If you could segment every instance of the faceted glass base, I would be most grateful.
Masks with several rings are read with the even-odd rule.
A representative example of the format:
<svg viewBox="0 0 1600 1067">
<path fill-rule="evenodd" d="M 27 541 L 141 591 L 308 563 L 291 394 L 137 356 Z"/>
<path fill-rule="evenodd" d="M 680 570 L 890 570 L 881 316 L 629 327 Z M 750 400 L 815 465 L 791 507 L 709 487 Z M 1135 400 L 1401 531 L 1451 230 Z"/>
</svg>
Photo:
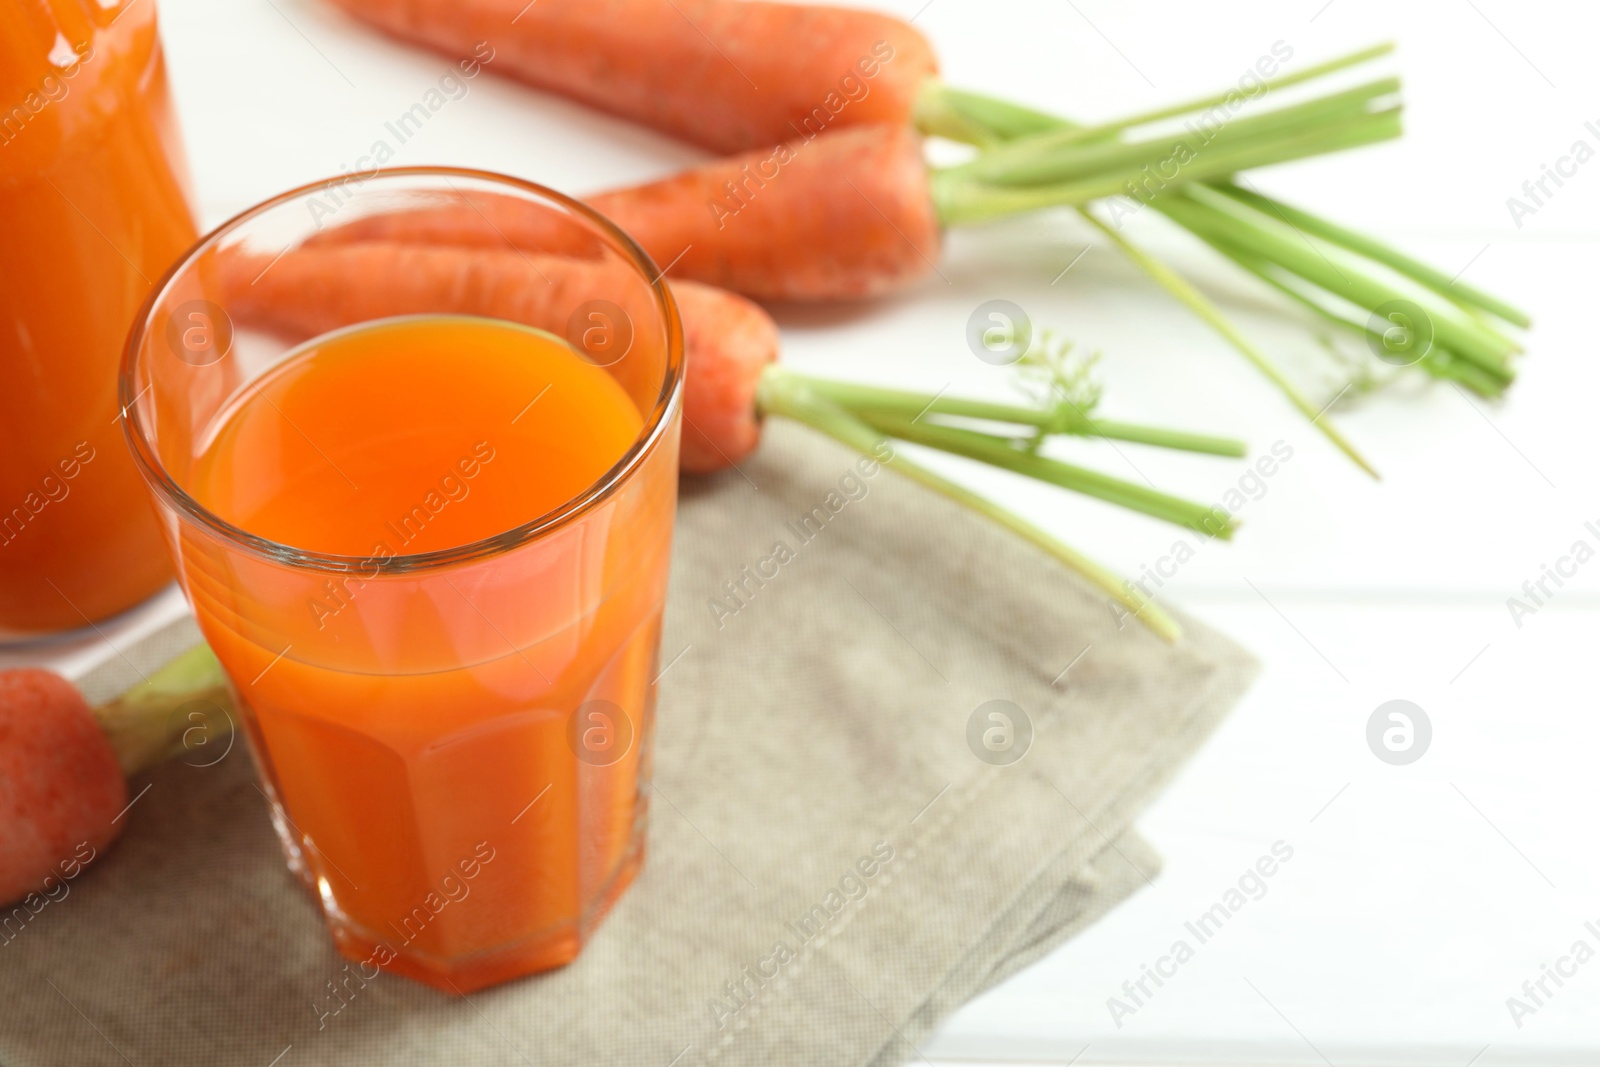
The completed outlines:
<svg viewBox="0 0 1600 1067">
<path fill-rule="evenodd" d="M 448 992 L 466 994 L 510 980 L 565 966 L 577 957 L 611 909 L 633 881 L 645 858 L 645 838 L 641 831 L 608 885 L 592 900 L 587 911 L 576 921 L 564 923 L 506 945 L 460 957 L 443 957 L 409 946 L 401 946 L 395 937 L 378 937 L 329 913 L 326 918 L 340 955 L 357 964 L 370 964 Z"/>
</svg>

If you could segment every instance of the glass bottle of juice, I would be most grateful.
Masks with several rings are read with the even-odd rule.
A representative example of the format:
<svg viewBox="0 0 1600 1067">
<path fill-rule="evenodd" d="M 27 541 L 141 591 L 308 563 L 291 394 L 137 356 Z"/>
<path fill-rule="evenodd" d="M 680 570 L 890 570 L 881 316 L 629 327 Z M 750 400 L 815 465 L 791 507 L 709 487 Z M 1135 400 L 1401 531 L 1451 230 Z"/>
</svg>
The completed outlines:
<svg viewBox="0 0 1600 1067">
<path fill-rule="evenodd" d="M 0 639 L 22 638 L 83 626 L 145 600 L 169 579 L 166 552 L 145 490 L 125 449 L 117 419 L 117 367 L 129 325 L 151 286 L 196 237 L 152 2 L 148 0 L 0 0 Z"/>
</svg>

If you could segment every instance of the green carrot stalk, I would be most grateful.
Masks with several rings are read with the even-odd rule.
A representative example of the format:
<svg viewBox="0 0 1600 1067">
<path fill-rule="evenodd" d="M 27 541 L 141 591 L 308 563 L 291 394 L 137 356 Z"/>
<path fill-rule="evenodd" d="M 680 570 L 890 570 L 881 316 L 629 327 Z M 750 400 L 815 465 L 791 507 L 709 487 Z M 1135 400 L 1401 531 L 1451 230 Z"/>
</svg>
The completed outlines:
<svg viewBox="0 0 1600 1067">
<path fill-rule="evenodd" d="M 934 199 L 945 224 L 972 223 L 1061 205 L 1078 206 L 1106 196 L 1133 192 L 1142 186 L 1229 178 L 1238 171 L 1388 139 L 1399 135 L 1398 79 L 1387 77 L 1259 114 L 1235 117 L 1224 123 L 1208 123 L 1206 110 L 1236 103 L 1237 92 L 1218 94 L 1092 126 L 1077 126 L 1016 105 L 935 85 L 920 96 L 913 116 L 923 129 L 983 145 L 986 151 L 967 162 L 932 172 Z M 1269 81 L 1257 96 L 1375 58 L 1390 49 L 1385 44 Z M 1128 140 L 1121 135 L 1160 120 L 1197 115 L 1181 129 Z"/>
<path fill-rule="evenodd" d="M 1160 208 L 1204 239 L 1211 238 L 1251 251 L 1370 311 L 1394 297 L 1394 291 L 1350 264 L 1339 266 L 1320 252 L 1294 236 L 1288 226 L 1257 214 L 1255 219 L 1237 214 L 1225 222 L 1217 213 L 1198 213 L 1192 209 L 1193 202 L 1204 202 L 1215 208 L 1223 196 L 1207 188 L 1186 188 L 1163 201 Z M 1488 373 L 1509 380 L 1514 376 L 1506 361 L 1515 348 L 1501 343 L 1475 325 L 1438 310 L 1430 316 L 1435 334 L 1441 342 Z"/>
<path fill-rule="evenodd" d="M 1099 437 L 1218 456 L 1241 457 L 1248 453 L 1245 442 L 1235 439 L 1101 419 L 1065 402 L 1046 408 L 956 397 L 818 378 L 775 368 L 766 372 L 786 374 L 820 395 L 859 415 L 870 413 L 905 416 L 915 419 L 924 415 L 941 415 L 1041 429 L 1053 433 Z"/>
<path fill-rule="evenodd" d="M 986 147 L 1071 125 L 1054 116 L 1011 102 L 935 82 L 927 85 L 917 103 L 914 119 L 924 132 Z M 1073 127 L 1089 131 L 1088 137 L 1096 139 L 1115 136 L 1130 128 L 1228 104 L 1235 91 L 1228 90 L 1090 127 Z M 1373 60 L 1393 51 L 1394 43 L 1382 43 L 1265 81 L 1258 93 L 1282 89 Z"/>
<path fill-rule="evenodd" d="M 1236 523 L 1218 508 L 1180 498 L 1151 488 L 1054 459 L 1017 447 L 1013 440 L 921 420 L 867 411 L 855 413 L 859 420 L 882 433 L 910 442 L 969 458 L 1134 510 L 1212 536 L 1231 539 Z"/>
<path fill-rule="evenodd" d="M 1011 140 L 1056 129 L 1063 125 L 1056 118 L 1040 111 L 987 95 L 959 89 L 938 81 L 931 81 L 925 84 L 916 101 L 912 118 L 917 129 L 928 136 L 935 136 L 987 149 Z"/>
<path fill-rule="evenodd" d="M 1265 283 L 1329 322 L 1360 336 L 1376 348 L 1384 343 L 1382 337 L 1370 329 L 1365 322 L 1345 316 L 1285 278 L 1284 273 L 1268 261 L 1221 241 L 1211 243 L 1217 251 Z M 1461 382 L 1480 396 L 1491 397 L 1502 395 L 1507 385 L 1506 377 L 1486 372 L 1455 354 L 1442 344 L 1435 342 L 1419 362 L 1427 372 L 1440 379 Z"/>
<path fill-rule="evenodd" d="M 1404 295 L 1387 283 L 1362 272 L 1364 264 L 1348 257 L 1349 245 L 1371 239 L 1318 219 L 1321 228 L 1342 231 L 1343 241 L 1329 241 L 1334 247 L 1324 252 L 1294 220 L 1295 209 L 1255 193 L 1233 198 L 1230 192 L 1238 187 L 1207 185 L 1179 189 L 1173 198 L 1191 201 L 1174 212 L 1166 210 L 1169 200 L 1164 197 L 1155 207 L 1182 225 L 1176 214 L 1201 208 L 1218 223 L 1226 213 L 1229 226 L 1211 225 L 1206 232 L 1190 227 L 1195 234 L 1222 251 L 1224 242 L 1241 249 L 1250 243 L 1250 232 L 1231 232 L 1232 220 L 1244 217 L 1253 227 L 1270 229 L 1280 242 L 1290 241 L 1296 254 L 1281 260 L 1266 259 L 1269 264 L 1295 274 L 1330 293 L 1369 312 Z M 1524 351 L 1524 346 L 1496 329 L 1481 305 L 1453 292 L 1440 292 L 1436 285 L 1449 289 L 1449 279 L 1414 260 L 1406 265 L 1407 256 L 1378 247 L 1398 262 L 1392 264 L 1376 257 L 1366 260 L 1418 287 L 1415 299 L 1421 307 L 1442 296 L 1449 306 L 1447 310 L 1429 307 L 1430 322 L 1450 319 L 1447 335 L 1462 331 L 1475 338 L 1469 358 L 1485 353 L 1497 365 L 1484 368 L 1498 374 L 1505 386 L 1515 376 L 1506 358 Z M 1431 274 L 1435 276 L 1420 281 L 1401 268 Z M 1505 311 L 1526 321 L 1526 316 L 1506 304 Z M 1475 297 L 1494 302 L 1494 298 L 1468 289 Z M 1313 252 L 1318 261 L 1308 261 L 1303 252 Z M 1338 276 L 1338 285 L 1333 284 L 1328 267 Z M 1298 266 L 1309 262 L 1311 273 Z"/>
<path fill-rule="evenodd" d="M 1216 191 L 1255 208 L 1265 214 L 1277 214 L 1299 229 L 1357 253 L 1388 267 L 1463 307 L 1476 307 L 1520 328 L 1531 327 L 1531 319 L 1526 313 L 1496 297 L 1454 278 L 1373 238 L 1278 200 L 1244 188 L 1232 182 L 1216 182 L 1212 186 Z"/>
<path fill-rule="evenodd" d="M 1092 195 L 1134 194 L 1279 291 L 1323 317 L 1366 337 L 1373 336 L 1365 323 L 1340 314 L 1304 287 L 1310 286 L 1370 312 L 1383 303 L 1412 296 L 1355 267 L 1328 268 L 1308 242 L 1314 236 L 1392 272 L 1468 312 L 1464 317 L 1430 313 L 1437 331 L 1433 347 L 1419 362 L 1428 373 L 1458 381 L 1484 395 L 1501 394 L 1514 375 L 1508 358 L 1522 348 L 1483 319 L 1490 314 L 1514 326 L 1527 327 L 1530 318 L 1515 306 L 1465 284 L 1371 237 L 1237 185 L 1223 169 L 1262 165 L 1276 153 L 1281 158 L 1352 146 L 1398 132 L 1397 116 L 1389 111 L 1367 114 L 1362 111 L 1382 100 L 1390 83 L 1377 82 L 1272 114 L 1317 118 L 1323 125 L 1301 143 L 1273 143 L 1271 120 L 1252 127 L 1260 136 L 1218 146 L 1214 137 L 1204 153 L 1186 164 L 1175 177 L 1111 188 L 1105 172 L 1063 184 L 976 186 L 956 175 L 935 174 L 935 190 L 956 216 L 980 220 L 1060 202 L 1082 206 Z M 984 147 L 990 168 L 996 167 L 994 152 L 1017 151 L 1014 160 L 1044 156 L 1047 145 L 1087 145 L 1115 138 L 1138 126 L 1227 101 L 1229 93 L 1087 127 L 1038 110 L 939 84 L 926 89 L 914 115 L 921 130 Z M 1364 470 L 1373 470 L 1222 312 L 1167 267 L 1091 218 L 1137 265 L 1216 330 L 1255 365 Z M 1381 45 L 1267 81 L 1269 92 L 1389 53 L 1391 45 Z M 1263 224 L 1263 219 L 1297 231 L 1297 243 Z"/>
<path fill-rule="evenodd" d="M 1131 260 L 1226 339 L 1249 360 L 1334 444 L 1364 471 L 1375 479 L 1379 478 L 1378 472 L 1332 424 L 1322 418 L 1324 411 L 1316 408 L 1273 363 L 1228 320 L 1212 302 L 1173 270 L 1132 244 L 1113 228 L 1106 225 L 1087 211 L 1080 208 L 1080 214 L 1118 246 Z"/>
<path fill-rule="evenodd" d="M 125 775 L 130 775 L 187 751 L 193 751 L 198 744 L 216 744 L 227 738 L 234 727 L 228 711 L 233 702 L 220 666 L 208 647 L 202 643 L 151 674 L 146 682 L 91 710 L 111 744 Z"/>
<path fill-rule="evenodd" d="M 1148 596 L 1057 538 L 999 505 L 896 452 L 888 462 L 890 468 L 1027 540 L 1093 584 L 1163 639 L 1173 643 L 1183 635 L 1180 625 Z M 758 406 L 764 412 L 783 416 L 808 426 L 863 454 L 879 458 L 885 436 L 790 375 L 763 376 L 758 388 Z"/>
<path fill-rule="evenodd" d="M 1005 185 L 1028 185 L 1061 182 L 1087 174 L 1135 168 L 1145 162 L 1169 158 L 1182 149 L 1192 155 L 1234 144 L 1271 144 L 1289 132 L 1312 133 L 1322 125 L 1373 114 L 1372 102 L 1398 93 L 1399 80 L 1391 77 L 1284 109 L 1237 119 L 1211 130 L 1191 129 L 1138 141 L 1096 139 L 1098 132 L 1117 129 L 1122 123 L 1099 127 L 1068 127 L 1015 140 L 983 152 L 969 162 L 943 169 L 951 178 Z"/>
<path fill-rule="evenodd" d="M 1125 194 L 1153 180 L 1151 170 L 1169 166 L 1185 140 L 1168 138 L 1129 146 L 1114 145 L 1105 150 L 1081 150 L 1065 161 L 1054 158 L 1034 159 L 999 177 L 981 177 L 956 167 L 933 171 L 930 181 L 940 218 L 948 225 L 969 224 L 1057 206 L 1079 206 L 1108 196 Z M 1268 131 L 1249 137 L 1230 133 L 1226 128 L 1201 150 L 1186 146 L 1187 160 L 1173 181 L 1192 182 L 1231 175 L 1239 171 L 1390 139 L 1400 134 L 1399 108 L 1343 116 L 1293 133 Z"/>
</svg>

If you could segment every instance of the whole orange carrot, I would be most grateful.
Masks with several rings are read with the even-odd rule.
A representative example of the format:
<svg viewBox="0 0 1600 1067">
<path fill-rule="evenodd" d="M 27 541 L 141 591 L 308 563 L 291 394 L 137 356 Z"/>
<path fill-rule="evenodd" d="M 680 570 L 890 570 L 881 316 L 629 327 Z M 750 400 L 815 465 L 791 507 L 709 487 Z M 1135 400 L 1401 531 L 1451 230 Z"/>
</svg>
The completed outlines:
<svg viewBox="0 0 1600 1067">
<path fill-rule="evenodd" d="M 921 136 L 904 124 L 871 124 L 828 129 L 695 167 L 661 180 L 593 195 L 587 203 L 629 232 L 667 271 L 765 300 L 838 300 L 876 296 L 902 287 L 935 271 L 943 226 L 972 224 L 1062 205 L 1080 205 L 1122 192 L 1131 175 L 1170 186 L 1230 174 L 1242 166 L 1282 160 L 1396 134 L 1398 127 L 1394 109 L 1371 110 L 1389 91 L 1378 84 L 1322 110 L 1292 137 L 1284 136 L 1282 111 L 1238 121 L 1213 135 L 1200 130 L 1128 144 L 1024 139 L 954 167 L 932 169 L 923 157 Z M 330 231 L 329 240 L 365 240 L 377 235 L 422 241 L 498 243 L 504 235 L 529 250 L 552 247 L 545 225 L 512 218 L 508 227 L 479 216 L 474 204 L 454 203 L 395 215 L 380 223 L 346 225 Z"/>
<path fill-rule="evenodd" d="M 125 777 L 186 750 L 195 754 L 203 744 L 225 756 L 232 727 L 229 698 L 215 659 L 202 647 L 180 656 L 124 695 L 92 708 L 72 682 L 48 670 L 23 668 L 0 671 L 0 905 L 21 901 L 0 930 L 0 943 L 19 935 L 14 918 L 26 922 L 46 905 L 71 891 L 64 887 L 113 843 L 127 823 L 131 802 Z M 204 765 L 215 762 L 207 752 Z"/>
<path fill-rule="evenodd" d="M 333 0 L 347 11 L 397 36 L 447 52 L 467 56 L 483 42 L 493 48 L 495 67 L 531 84 L 724 153 L 792 139 L 834 124 L 905 123 L 921 89 L 938 71 L 930 44 L 914 27 L 892 16 L 844 8 L 739 0 L 459 0 Z"/>
<path fill-rule="evenodd" d="M 0 903 L 8 903 L 35 892 L 49 892 L 52 878 L 59 882 L 106 847 L 118 833 L 116 816 L 127 804 L 126 782 L 113 750 L 77 689 L 62 677 L 41 669 L 0 671 L 0 756 L 6 765 L 0 775 Z"/>
<path fill-rule="evenodd" d="M 620 265 L 603 261 L 521 253 L 501 247 L 464 250 L 449 247 L 378 242 L 295 249 L 279 257 L 225 256 L 224 285 L 232 315 L 299 341 L 348 325 L 403 314 L 435 312 L 498 318 L 565 335 L 573 309 L 601 294 L 624 299 Z M 778 357 L 778 330 L 767 312 L 737 295 L 693 282 L 675 282 L 671 287 L 682 318 L 686 359 L 681 469 L 704 473 L 738 463 L 756 447 L 760 430 L 754 396 L 762 370 Z M 630 372 L 625 358 L 611 372 L 623 379 Z M 648 321 L 641 306 L 635 319 Z"/>
<path fill-rule="evenodd" d="M 940 252 L 941 233 L 919 137 L 907 127 L 880 125 L 846 130 L 713 162 L 656 182 L 594 195 L 586 202 L 626 231 L 674 278 L 688 278 L 764 300 L 825 300 L 869 297 L 895 290 L 933 271 Z M 552 219 L 524 211 L 515 201 L 476 195 L 471 202 L 374 216 L 328 230 L 314 240 L 341 243 L 376 239 L 503 248 L 507 240 L 526 249 L 568 248 L 551 235 Z"/>
</svg>

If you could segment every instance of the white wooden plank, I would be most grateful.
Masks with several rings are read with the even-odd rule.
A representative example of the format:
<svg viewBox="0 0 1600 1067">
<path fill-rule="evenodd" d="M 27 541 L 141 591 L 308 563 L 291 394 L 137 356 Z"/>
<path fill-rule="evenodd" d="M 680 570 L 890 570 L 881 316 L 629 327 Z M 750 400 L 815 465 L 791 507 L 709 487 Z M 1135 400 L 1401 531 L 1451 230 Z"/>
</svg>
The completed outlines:
<svg viewBox="0 0 1600 1067">
<path fill-rule="evenodd" d="M 1143 891 L 1052 957 L 960 1011 L 928 1051 L 947 1056 L 997 1050 L 1067 1060 L 1090 1044 L 1089 1062 L 1322 1062 L 1283 1020 L 1285 1016 L 1333 1062 L 1366 1062 L 1364 1049 L 1383 1048 L 1388 1063 L 1466 1063 L 1487 1044 L 1482 1063 L 1551 1062 L 1580 1048 L 1595 1056 L 1593 1019 L 1600 1008 L 1600 964 L 1584 968 L 1518 1029 L 1505 1002 L 1581 938 L 1600 948 L 1585 922 L 1599 922 L 1600 863 L 1584 829 L 1600 798 L 1592 763 L 1600 729 L 1572 671 L 1600 636 L 1600 620 L 1590 611 L 1554 611 L 1540 618 L 1540 639 L 1495 645 L 1452 684 L 1492 610 L 1301 605 L 1290 615 L 1299 634 L 1267 607 L 1209 608 L 1205 616 L 1259 652 L 1268 667 L 1256 688 L 1141 824 L 1168 864 L 1153 888 Z M 1426 755 L 1408 767 L 1384 764 L 1366 747 L 1365 724 L 1378 705 L 1396 697 L 1415 701 L 1430 717 L 1435 734 Z M 1186 929 L 1280 839 L 1295 853 L 1208 944 Z M 1161 957 L 1183 938 L 1196 955 L 1117 1027 L 1106 1002 Z M 1340 680 L 1324 655 L 1351 680 Z"/>
</svg>

